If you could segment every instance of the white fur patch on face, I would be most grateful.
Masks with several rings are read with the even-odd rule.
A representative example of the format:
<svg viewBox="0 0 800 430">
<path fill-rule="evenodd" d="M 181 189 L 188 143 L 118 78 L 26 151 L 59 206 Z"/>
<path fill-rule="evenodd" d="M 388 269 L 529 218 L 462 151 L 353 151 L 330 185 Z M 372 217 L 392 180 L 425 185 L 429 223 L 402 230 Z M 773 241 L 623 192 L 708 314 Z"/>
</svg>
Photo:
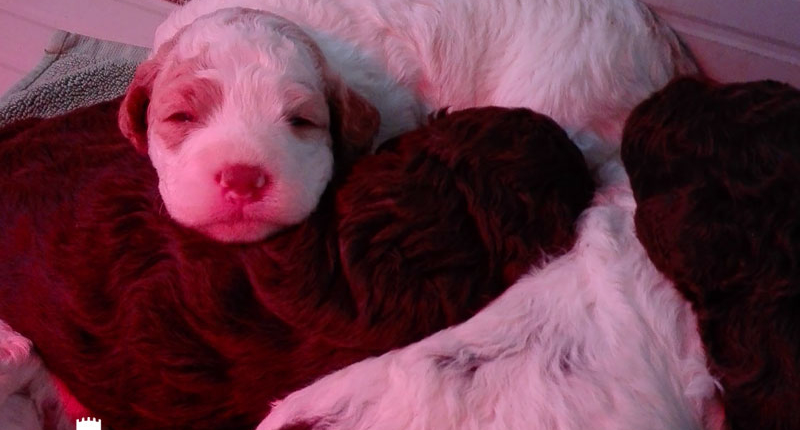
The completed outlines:
<svg viewBox="0 0 800 430">
<path fill-rule="evenodd" d="M 198 230 L 219 241 L 236 242 L 260 240 L 287 226 L 301 222 L 313 211 L 332 176 L 333 168 L 332 140 L 329 131 L 330 114 L 325 97 L 325 84 L 318 62 L 305 44 L 262 22 L 255 26 L 251 20 L 236 20 L 235 11 L 226 10 L 200 19 L 181 32 L 154 84 L 148 114 L 148 154 L 159 176 L 159 189 L 167 211 L 179 223 Z"/>
</svg>

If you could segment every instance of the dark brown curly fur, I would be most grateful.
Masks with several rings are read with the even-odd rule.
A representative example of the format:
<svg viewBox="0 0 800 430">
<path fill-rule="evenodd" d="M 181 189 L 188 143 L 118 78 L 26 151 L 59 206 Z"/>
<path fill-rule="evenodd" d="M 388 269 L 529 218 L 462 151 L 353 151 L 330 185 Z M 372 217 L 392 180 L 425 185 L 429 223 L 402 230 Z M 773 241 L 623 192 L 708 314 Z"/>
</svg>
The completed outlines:
<svg viewBox="0 0 800 430">
<path fill-rule="evenodd" d="M 345 181 L 337 177 L 308 220 L 261 243 L 238 245 L 216 243 L 171 221 L 161 206 L 154 169 L 119 133 L 115 122 L 119 101 L 80 110 L 56 119 L 29 121 L 7 130 L 0 145 L 0 317 L 33 341 L 47 364 L 82 403 L 115 429 L 252 429 L 269 410 L 269 402 L 345 365 L 408 343 L 470 317 L 535 264 L 571 248 L 575 221 L 592 197 L 593 184 L 580 153 L 554 121 L 530 111 L 488 108 L 439 115 L 431 125 L 390 142 L 379 154 L 362 158 Z"/>
<path fill-rule="evenodd" d="M 800 429 L 800 90 L 772 81 L 722 85 L 694 78 L 678 79 L 637 107 L 628 119 L 623 136 L 622 154 L 638 206 L 635 217 L 637 233 L 653 262 L 693 304 L 713 372 L 719 377 L 724 388 L 723 398 L 728 425 L 733 429 Z"/>
</svg>

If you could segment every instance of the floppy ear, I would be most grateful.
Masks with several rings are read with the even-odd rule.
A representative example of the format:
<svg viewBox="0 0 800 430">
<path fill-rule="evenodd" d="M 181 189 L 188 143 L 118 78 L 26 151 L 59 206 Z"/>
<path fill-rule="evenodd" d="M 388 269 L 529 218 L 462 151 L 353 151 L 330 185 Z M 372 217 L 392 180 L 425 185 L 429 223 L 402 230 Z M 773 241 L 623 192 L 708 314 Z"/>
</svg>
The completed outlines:
<svg viewBox="0 0 800 430">
<path fill-rule="evenodd" d="M 150 59 L 140 64 L 121 104 L 118 116 L 119 129 L 126 138 L 130 140 L 134 147 L 141 153 L 147 153 L 147 112 L 151 96 L 154 81 L 160 69 L 160 62 L 154 59 Z"/>
<path fill-rule="evenodd" d="M 333 149 L 337 166 L 348 167 L 360 157 L 368 153 L 371 149 L 380 124 L 380 117 L 376 108 L 364 98 L 351 89 L 337 76 L 326 72 L 327 96 L 331 121 L 330 130 L 333 140 Z"/>
</svg>

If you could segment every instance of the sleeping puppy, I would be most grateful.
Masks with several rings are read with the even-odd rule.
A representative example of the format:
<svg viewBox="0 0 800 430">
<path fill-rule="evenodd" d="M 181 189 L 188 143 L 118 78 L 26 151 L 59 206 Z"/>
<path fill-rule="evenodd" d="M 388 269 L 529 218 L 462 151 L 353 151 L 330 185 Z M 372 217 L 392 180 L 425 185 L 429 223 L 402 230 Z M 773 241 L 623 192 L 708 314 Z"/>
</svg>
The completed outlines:
<svg viewBox="0 0 800 430">
<path fill-rule="evenodd" d="M 377 133 L 380 120 L 374 106 L 344 84 L 330 68 L 315 43 L 296 26 L 277 16 L 252 10 L 228 9 L 199 19 L 183 29 L 138 68 L 121 108 L 119 118 L 120 128 L 140 152 L 147 153 L 159 177 L 159 190 L 167 211 L 178 222 L 223 242 L 253 241 L 262 239 L 287 226 L 299 223 L 315 208 L 334 171 L 334 159 L 350 158 L 368 152 Z"/>
<path fill-rule="evenodd" d="M 636 231 L 653 262 L 693 304 L 713 372 L 720 378 L 727 421 L 731 429 L 800 429 L 800 244 L 800 90 L 772 81 L 722 85 L 687 77 L 674 82 L 635 109 L 626 125 L 622 153 L 637 202 Z"/>
<path fill-rule="evenodd" d="M 695 69 L 673 33 L 640 4 L 631 0 L 530 1 L 435 0 L 431 2 L 339 0 L 335 2 L 304 0 L 194 0 L 172 14 L 157 31 L 153 57 L 140 67 L 121 110 L 120 129 L 143 151 L 147 151 L 159 175 L 165 208 L 176 221 L 224 242 L 259 240 L 305 218 L 317 202 L 333 170 L 330 146 L 340 139 L 353 140 L 366 147 L 422 125 L 426 114 L 442 107 L 463 108 L 486 105 L 524 106 L 551 116 L 573 136 L 593 167 L 616 150 L 622 124 L 630 109 L 676 74 Z"/>
<path fill-rule="evenodd" d="M 176 223 L 164 210 L 159 188 L 159 172 L 121 136 L 115 121 L 120 104 L 116 101 L 89 107 L 55 119 L 29 121 L 0 145 L 0 318 L 34 343 L 46 366 L 78 401 L 116 430 L 252 430 L 270 409 L 270 403 L 341 367 L 407 344 L 472 316 L 532 266 L 570 249 L 574 240 L 574 223 L 591 198 L 594 186 L 581 154 L 554 121 L 524 109 L 483 108 L 439 115 L 426 127 L 390 141 L 378 152 L 353 163 L 334 150 L 335 170 L 315 209 L 299 224 L 285 228 L 265 241 L 227 245 Z"/>
</svg>

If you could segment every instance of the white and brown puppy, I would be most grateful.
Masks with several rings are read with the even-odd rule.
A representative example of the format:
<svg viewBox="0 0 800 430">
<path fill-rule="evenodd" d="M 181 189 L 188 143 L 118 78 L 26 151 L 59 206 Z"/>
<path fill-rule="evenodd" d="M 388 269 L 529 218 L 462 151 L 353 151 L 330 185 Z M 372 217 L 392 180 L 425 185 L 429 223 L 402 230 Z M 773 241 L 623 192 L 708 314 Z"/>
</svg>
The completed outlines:
<svg viewBox="0 0 800 430">
<path fill-rule="evenodd" d="M 379 115 L 371 103 L 345 85 L 330 67 L 316 44 L 299 27 L 284 19 L 265 12 L 243 9 L 225 9 L 201 18 L 184 28 L 165 43 L 137 71 L 120 110 L 120 128 L 139 150 L 148 154 L 159 176 L 159 189 L 167 211 L 176 221 L 221 241 L 252 241 L 264 238 L 284 227 L 302 221 L 313 210 L 334 172 L 334 157 L 346 165 L 357 154 L 369 151 L 379 127 Z M 420 113 L 409 110 L 409 114 L 415 117 Z"/>
</svg>

